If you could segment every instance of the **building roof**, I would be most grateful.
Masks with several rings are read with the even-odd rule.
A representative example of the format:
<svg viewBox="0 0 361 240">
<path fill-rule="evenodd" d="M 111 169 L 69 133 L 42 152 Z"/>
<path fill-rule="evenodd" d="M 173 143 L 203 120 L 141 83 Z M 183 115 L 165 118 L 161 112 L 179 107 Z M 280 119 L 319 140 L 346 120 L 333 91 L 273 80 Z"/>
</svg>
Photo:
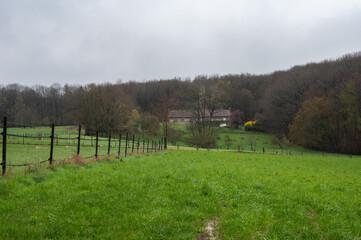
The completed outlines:
<svg viewBox="0 0 361 240">
<path fill-rule="evenodd" d="M 170 110 L 169 113 L 169 118 L 192 118 L 193 116 L 192 111 L 188 110 Z M 213 117 L 230 117 L 231 112 L 230 111 L 229 109 L 218 109 L 213 112 Z M 206 110 L 206 117 L 209 117 L 210 115 L 210 114 L 208 110 Z"/>
<path fill-rule="evenodd" d="M 192 112 L 193 111 L 185 110 L 170 110 L 169 113 L 169 118 L 191 118 L 193 117 Z"/>
</svg>

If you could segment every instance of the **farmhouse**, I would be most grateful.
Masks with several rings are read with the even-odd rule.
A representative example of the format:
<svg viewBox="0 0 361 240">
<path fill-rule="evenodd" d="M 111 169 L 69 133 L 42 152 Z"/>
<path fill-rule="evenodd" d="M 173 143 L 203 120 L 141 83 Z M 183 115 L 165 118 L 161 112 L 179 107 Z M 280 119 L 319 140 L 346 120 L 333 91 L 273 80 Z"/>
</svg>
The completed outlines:
<svg viewBox="0 0 361 240">
<path fill-rule="evenodd" d="M 194 117 L 191 110 L 170 110 L 169 113 L 169 122 L 187 122 L 194 121 Z M 209 120 L 229 124 L 231 112 L 230 109 L 220 109 L 214 111 L 213 114 L 212 118 Z M 206 113 L 206 117 L 210 118 L 210 113 L 207 109 Z"/>
</svg>

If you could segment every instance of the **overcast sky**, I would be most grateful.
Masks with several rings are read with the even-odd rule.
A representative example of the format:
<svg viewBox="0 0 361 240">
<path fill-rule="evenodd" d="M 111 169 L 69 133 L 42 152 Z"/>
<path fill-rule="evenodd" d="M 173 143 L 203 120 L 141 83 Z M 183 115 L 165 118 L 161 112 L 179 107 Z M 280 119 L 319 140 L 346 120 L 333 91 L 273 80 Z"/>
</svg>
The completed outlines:
<svg viewBox="0 0 361 240">
<path fill-rule="evenodd" d="M 361 51 L 361 0 L 355 0 L 120 0 L 0 0 L 0 84 L 18 83 L 30 86 L 37 84 L 48 85 L 55 83 L 83 84 L 134 80 L 138 81 L 179 77 L 192 77 L 202 74 L 270 73 L 276 70 L 284 70 L 296 65 L 336 58 L 348 53 Z"/>
</svg>

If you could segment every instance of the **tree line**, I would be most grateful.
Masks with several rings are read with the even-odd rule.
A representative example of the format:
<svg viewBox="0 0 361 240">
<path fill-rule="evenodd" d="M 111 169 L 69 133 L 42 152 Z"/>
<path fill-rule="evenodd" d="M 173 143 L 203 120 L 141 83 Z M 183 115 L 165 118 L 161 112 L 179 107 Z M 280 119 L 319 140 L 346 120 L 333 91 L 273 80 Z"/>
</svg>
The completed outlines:
<svg viewBox="0 0 361 240">
<path fill-rule="evenodd" d="M 288 70 L 261 75 L 243 74 L 198 76 L 193 79 L 173 79 L 153 80 L 145 82 L 118 82 L 114 84 L 64 85 L 54 84 L 49 87 L 40 86 L 28 87 L 15 84 L 0 86 L 0 115 L 7 115 L 10 121 L 20 124 L 45 125 L 52 123 L 59 125 L 84 124 L 89 132 L 97 131 L 107 132 L 126 131 L 158 134 L 158 127 L 161 123 L 163 133 L 169 129 L 167 118 L 169 109 L 190 109 L 200 116 L 205 109 L 211 112 L 221 108 L 232 108 L 232 123 L 236 126 L 250 120 L 258 120 L 258 130 L 273 133 L 281 139 L 285 137 L 296 143 L 305 147 L 325 151 L 361 154 L 361 53 L 356 53 L 343 56 L 335 60 L 328 60 L 318 63 L 311 63 L 301 66 L 296 66 Z M 192 126 L 199 133 L 205 130 L 205 126 Z"/>
</svg>

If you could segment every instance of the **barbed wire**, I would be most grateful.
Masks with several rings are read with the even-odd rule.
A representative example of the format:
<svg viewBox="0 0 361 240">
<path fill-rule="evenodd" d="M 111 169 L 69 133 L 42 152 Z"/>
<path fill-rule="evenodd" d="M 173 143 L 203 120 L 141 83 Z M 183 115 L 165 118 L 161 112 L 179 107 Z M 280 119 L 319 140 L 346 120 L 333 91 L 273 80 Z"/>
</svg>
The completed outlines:
<svg viewBox="0 0 361 240">
<path fill-rule="evenodd" d="M 108 152 L 104 154 L 97 154 L 97 157 L 115 156 L 121 154 L 121 150 L 125 155 L 128 151 L 128 155 L 138 154 L 146 151 L 150 153 L 158 152 L 158 147 L 145 147 L 145 141 L 149 140 L 153 141 L 154 138 L 150 139 L 138 135 L 138 137 L 133 134 L 128 134 L 128 138 L 126 138 L 126 134 L 114 135 L 109 135 L 109 133 L 99 132 L 95 133 L 91 132 L 86 132 L 75 137 L 70 137 L 72 135 L 74 136 L 76 130 L 56 132 L 58 135 L 52 133 L 52 135 L 39 135 L 45 133 L 50 134 L 51 126 L 34 125 L 12 122 L 8 122 L 7 127 L 12 133 L 8 133 L 5 135 L 9 137 L 8 144 L 15 144 L 33 146 L 42 146 L 63 147 L 69 147 L 74 148 L 78 146 L 89 147 L 96 147 L 95 141 L 101 142 L 98 146 L 99 149 L 103 149 L 108 148 Z M 8 167 L 23 167 L 43 164 L 48 162 L 67 161 L 65 160 L 48 159 L 38 162 L 12 164 L 9 162 L 5 165 Z M 25 128 L 44 128 L 46 129 L 38 129 L 38 135 L 29 134 Z M 95 153 L 94 155 L 82 157 L 85 159 L 95 158 Z M 50 144 L 50 139 L 56 140 L 55 145 Z M 23 139 L 36 139 L 33 141 L 26 141 Z M 111 153 L 114 149 L 118 149 L 117 153 Z M 4 129 L 4 127 L 0 125 L 0 130 Z M 22 130 L 25 134 L 20 135 Z M 74 143 L 76 139 L 78 144 Z M 3 136 L 4 132 L 0 132 Z M 0 139 L 0 143 L 2 143 L 2 139 Z M 83 144 L 81 144 L 81 140 L 83 140 Z M 143 148 L 141 143 L 143 140 Z M 68 145 L 67 141 L 71 142 Z M 15 129 L 19 127 L 19 130 Z M 69 135 L 69 137 L 63 137 Z M 107 142 L 107 144 L 103 143 Z"/>
<path fill-rule="evenodd" d="M 51 136 L 35 136 L 25 135 L 11 134 L 7 133 L 6 135 L 12 137 L 27 138 L 39 139 L 44 138 L 51 138 Z"/>
<path fill-rule="evenodd" d="M 109 154 L 98 154 L 97 156 L 99 157 L 111 155 Z"/>
<path fill-rule="evenodd" d="M 44 160 L 44 161 L 33 163 L 17 164 L 6 164 L 7 168 L 8 166 L 11 167 L 19 167 L 26 166 L 35 165 L 39 165 L 50 161 L 48 160 Z M 1 166 L 3 164 L 1 163 L 0 163 Z M 53 161 L 55 161 L 54 159 Z"/>
<path fill-rule="evenodd" d="M 54 139 L 67 140 L 78 140 L 78 137 L 69 138 L 57 137 L 54 136 Z"/>
<path fill-rule="evenodd" d="M 12 125 L 16 126 L 25 127 L 23 128 L 28 127 L 34 128 L 37 127 L 49 127 L 51 126 L 38 125 L 34 125 L 28 124 L 18 123 L 10 121 L 7 121 L 7 123 L 8 127 L 12 127 Z"/>
<path fill-rule="evenodd" d="M 50 143 L 24 143 L 17 141 L 19 142 L 8 142 L 8 144 L 24 145 L 31 146 L 38 146 L 36 145 L 43 146 L 50 146 Z M 79 145 L 72 143 L 74 144 L 54 143 L 54 146 L 59 147 L 68 147 L 66 146 L 72 147 L 76 147 Z M 95 142 L 93 145 L 89 144 L 84 144 L 84 143 L 79 146 L 86 147 L 95 147 Z M 119 148 L 119 145 L 112 145 L 109 147 L 114 148 Z M 108 145 L 99 145 L 97 146 L 103 148 L 108 147 Z M 125 146 L 121 146 L 121 149 L 125 149 Z M 128 146 L 128 149 L 132 147 L 130 146 Z M 0 144 L 2 144 L 2 141 L 0 141 Z M 140 146 L 139 148 L 141 148 Z"/>
<path fill-rule="evenodd" d="M 42 164 L 50 161 L 50 159 L 46 160 L 44 160 L 39 162 L 33 163 L 15 164 L 11 164 L 7 163 L 6 166 L 9 167 L 22 167 L 36 165 L 40 165 Z M 98 154 L 97 157 L 110 156 L 115 156 L 120 154 L 116 153 L 108 153 L 106 154 Z M 91 156 L 82 157 L 85 159 L 89 159 L 95 157 L 95 155 L 91 155 Z M 63 161 L 67 161 L 65 160 L 59 160 L 53 159 L 52 162 Z M 137 152 L 131 152 L 133 153 L 128 153 L 130 154 L 139 153 Z M 1 165 L 3 165 L 2 161 L 0 164 Z"/>
<path fill-rule="evenodd" d="M 110 140 L 106 139 L 98 139 L 98 142 L 106 142 L 104 141 L 108 142 Z"/>
</svg>

